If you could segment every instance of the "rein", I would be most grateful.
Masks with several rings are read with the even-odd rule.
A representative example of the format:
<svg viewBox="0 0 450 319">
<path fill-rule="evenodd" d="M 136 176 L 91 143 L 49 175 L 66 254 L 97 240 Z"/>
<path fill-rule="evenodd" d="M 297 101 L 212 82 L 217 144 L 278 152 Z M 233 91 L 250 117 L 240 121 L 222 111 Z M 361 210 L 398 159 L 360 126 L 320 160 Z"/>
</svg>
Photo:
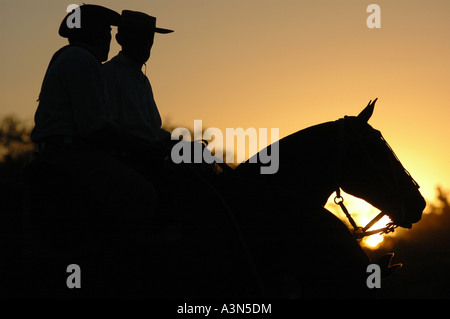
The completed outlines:
<svg viewBox="0 0 450 319">
<path fill-rule="evenodd" d="M 339 186 L 336 190 L 336 195 L 334 199 L 335 204 L 339 205 L 349 221 L 353 228 L 353 236 L 357 239 L 361 239 L 367 236 L 373 235 L 379 233 L 386 234 L 394 231 L 398 226 L 393 223 L 394 222 L 389 222 L 386 227 L 375 230 L 369 231 L 369 229 L 383 217 L 388 214 L 381 212 L 376 216 L 364 227 L 358 226 L 347 209 L 344 204 L 344 198 L 340 195 L 340 190 Z"/>
<path fill-rule="evenodd" d="M 378 229 L 369 231 L 369 229 L 383 217 L 388 214 L 381 212 L 376 216 L 364 227 L 358 226 L 352 217 L 348 210 L 344 204 L 344 199 L 341 195 L 341 191 L 338 184 L 340 180 L 340 174 L 343 160 L 344 150 L 344 125 L 345 117 L 338 120 L 339 130 L 339 140 L 337 161 L 336 180 L 336 195 L 334 199 L 335 204 L 339 205 L 342 210 L 346 216 L 350 223 L 353 228 L 352 232 L 354 237 L 358 240 L 371 235 L 378 234 L 376 233 L 386 234 L 394 231 L 398 226 L 391 222 L 387 223 L 385 227 Z"/>
</svg>

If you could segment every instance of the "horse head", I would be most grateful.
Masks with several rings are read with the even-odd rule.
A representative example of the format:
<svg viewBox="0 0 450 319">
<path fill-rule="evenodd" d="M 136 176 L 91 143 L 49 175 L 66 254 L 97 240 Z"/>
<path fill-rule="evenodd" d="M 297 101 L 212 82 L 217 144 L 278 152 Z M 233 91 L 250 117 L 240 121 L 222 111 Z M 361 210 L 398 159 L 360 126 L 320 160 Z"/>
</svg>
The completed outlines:
<svg viewBox="0 0 450 319">
<path fill-rule="evenodd" d="M 337 141 L 337 156 L 335 173 L 337 190 L 340 186 L 344 191 L 367 201 L 390 217 L 394 224 L 406 228 L 411 228 L 413 223 L 418 222 L 426 205 L 425 201 L 420 192 L 418 184 L 403 166 L 380 132 L 367 123 L 373 113 L 376 100 L 369 102 L 366 108 L 357 116 L 347 116 L 335 122 L 337 127 L 338 134 Z"/>
</svg>

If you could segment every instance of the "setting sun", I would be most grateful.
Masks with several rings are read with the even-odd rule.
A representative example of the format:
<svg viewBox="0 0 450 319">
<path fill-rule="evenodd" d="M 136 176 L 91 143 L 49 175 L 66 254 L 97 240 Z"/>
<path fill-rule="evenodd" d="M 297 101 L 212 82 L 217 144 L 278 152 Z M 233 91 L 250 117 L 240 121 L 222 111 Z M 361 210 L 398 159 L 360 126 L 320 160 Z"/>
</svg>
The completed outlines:
<svg viewBox="0 0 450 319">
<path fill-rule="evenodd" d="M 383 235 L 379 234 L 374 234 L 374 235 L 367 237 L 365 237 L 362 241 L 364 245 L 372 249 L 376 249 L 383 241 Z"/>
<path fill-rule="evenodd" d="M 342 196 L 344 197 L 345 205 L 358 227 L 365 227 L 380 211 L 365 201 L 355 197 L 342 191 Z M 333 193 L 324 208 L 326 208 L 338 217 L 352 230 L 352 228 L 345 215 L 341 210 L 339 206 L 334 203 L 335 192 Z M 367 236 L 362 239 L 361 244 L 372 249 L 376 249 L 383 240 L 385 235 L 383 234 L 376 234 Z M 391 221 L 388 216 L 385 215 L 368 230 L 375 230 L 383 228 Z"/>
</svg>

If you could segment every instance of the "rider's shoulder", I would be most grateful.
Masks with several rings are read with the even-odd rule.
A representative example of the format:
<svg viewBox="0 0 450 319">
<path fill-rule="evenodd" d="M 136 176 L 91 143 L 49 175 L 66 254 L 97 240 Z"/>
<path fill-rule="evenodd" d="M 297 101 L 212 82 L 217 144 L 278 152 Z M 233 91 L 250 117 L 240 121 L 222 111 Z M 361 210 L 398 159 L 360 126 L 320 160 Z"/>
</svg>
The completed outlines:
<svg viewBox="0 0 450 319">
<path fill-rule="evenodd" d="M 82 47 L 76 46 L 67 46 L 61 53 L 59 58 L 59 62 L 65 64 L 67 63 L 79 65 L 100 65 L 98 61 L 94 55 L 86 49 Z"/>
</svg>

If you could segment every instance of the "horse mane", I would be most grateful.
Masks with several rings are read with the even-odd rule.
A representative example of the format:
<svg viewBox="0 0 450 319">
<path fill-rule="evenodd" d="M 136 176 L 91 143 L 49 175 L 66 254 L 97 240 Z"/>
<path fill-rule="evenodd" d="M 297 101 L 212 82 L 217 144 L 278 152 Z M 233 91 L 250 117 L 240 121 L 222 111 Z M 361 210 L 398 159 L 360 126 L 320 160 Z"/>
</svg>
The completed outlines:
<svg viewBox="0 0 450 319">
<path fill-rule="evenodd" d="M 335 128 L 334 121 L 329 121 L 331 122 L 326 122 L 318 124 L 308 127 L 304 129 L 291 134 L 281 139 L 280 138 L 280 142 L 289 142 L 290 140 L 295 138 L 303 147 L 312 147 L 320 142 L 329 141 L 333 131 Z"/>
</svg>

